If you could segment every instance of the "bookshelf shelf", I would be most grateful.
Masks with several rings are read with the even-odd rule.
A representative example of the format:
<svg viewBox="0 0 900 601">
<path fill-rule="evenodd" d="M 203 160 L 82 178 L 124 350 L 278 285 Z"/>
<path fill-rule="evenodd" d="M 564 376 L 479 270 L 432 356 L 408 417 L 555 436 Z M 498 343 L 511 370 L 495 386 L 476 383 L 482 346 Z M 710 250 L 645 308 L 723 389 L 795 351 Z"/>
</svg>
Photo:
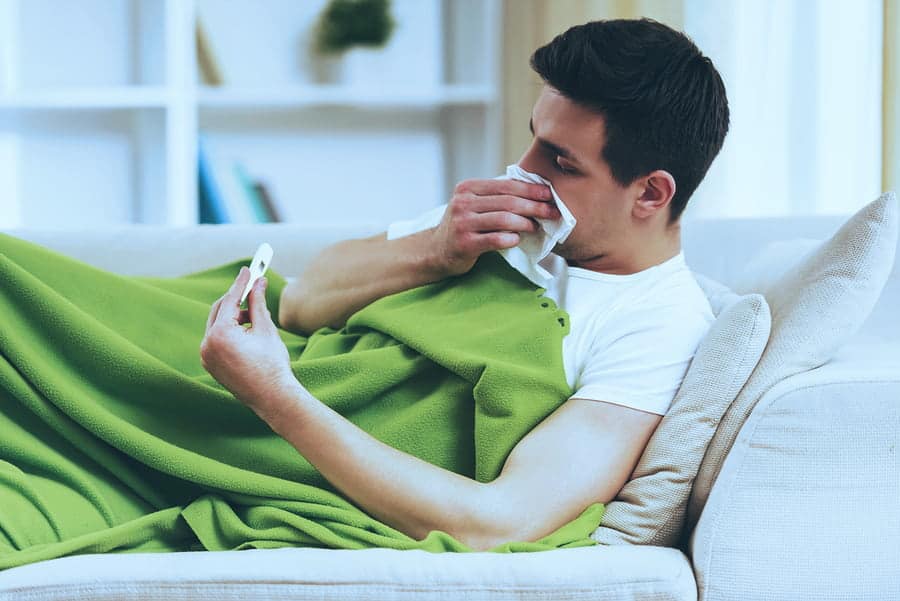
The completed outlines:
<svg viewBox="0 0 900 601">
<path fill-rule="evenodd" d="M 49 0 L 0 0 L 0 229 L 31 227 L 78 227 L 116 223 L 141 223 L 183 226 L 199 223 L 198 150 L 208 148 L 220 163 L 239 163 L 253 183 L 264 183 L 283 221 L 369 223 L 408 218 L 446 200 L 456 182 L 469 177 L 493 177 L 502 172 L 500 145 L 500 80 L 501 0 L 392 0 L 392 12 L 399 25 L 387 46 L 376 53 L 349 55 L 339 84 L 317 84 L 305 56 L 310 27 L 327 0 L 261 0 L 251 3 L 216 0 L 79 0 L 78 4 Z M 223 86 L 205 86 L 198 69 L 195 25 L 199 19 L 223 76 Z"/>
<path fill-rule="evenodd" d="M 224 89 L 201 87 L 196 95 L 199 108 L 207 108 L 243 110 L 253 110 L 271 108 L 313 108 L 319 106 L 335 106 L 363 108 L 436 108 L 441 106 L 490 104 L 496 101 L 495 91 L 488 86 L 466 85 L 451 85 L 427 87 L 384 87 L 337 85 L 298 85 L 267 88 L 260 87 Z"/>
<path fill-rule="evenodd" d="M 175 94 L 173 90 L 160 86 L 113 86 L 109 87 L 93 87 L 46 90 L 23 91 L 0 95 L 0 109 L 115 109 L 164 107 Z"/>
</svg>

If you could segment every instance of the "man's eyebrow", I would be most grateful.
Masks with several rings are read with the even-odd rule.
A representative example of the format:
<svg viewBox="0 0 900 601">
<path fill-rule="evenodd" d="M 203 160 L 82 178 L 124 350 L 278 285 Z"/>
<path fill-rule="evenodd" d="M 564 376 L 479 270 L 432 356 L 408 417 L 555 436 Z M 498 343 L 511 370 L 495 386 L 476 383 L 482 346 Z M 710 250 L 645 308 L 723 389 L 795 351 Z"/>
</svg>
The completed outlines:
<svg viewBox="0 0 900 601">
<path fill-rule="evenodd" d="M 564 147 L 560 146 L 540 137 L 537 137 L 538 142 L 544 147 L 574 163 L 578 163 L 580 162 L 573 152 Z M 533 136 L 534 135 L 533 118 L 529 118 L 529 128 Z"/>
</svg>

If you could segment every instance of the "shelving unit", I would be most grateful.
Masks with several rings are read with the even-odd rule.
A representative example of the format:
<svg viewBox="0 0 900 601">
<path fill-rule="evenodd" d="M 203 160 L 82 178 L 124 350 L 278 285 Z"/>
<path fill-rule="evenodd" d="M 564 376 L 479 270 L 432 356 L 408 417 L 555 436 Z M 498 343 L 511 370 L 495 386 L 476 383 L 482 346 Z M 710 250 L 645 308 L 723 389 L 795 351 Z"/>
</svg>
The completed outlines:
<svg viewBox="0 0 900 601">
<path fill-rule="evenodd" d="M 95 224 L 140 223 L 180 226 L 197 224 L 197 151 L 199 134 L 217 154 L 240 160 L 254 176 L 266 182 L 287 221 L 361 223 L 386 222 L 409 217 L 447 200 L 456 181 L 471 177 L 492 177 L 502 172 L 500 145 L 500 0 L 394 0 L 392 9 L 398 25 L 387 47 L 379 52 L 353 52 L 347 58 L 345 83 L 323 85 L 313 81 L 305 50 L 311 26 L 326 1 L 261 0 L 253 3 L 221 0 L 80 0 L 76 3 L 47 0 L 0 0 L 0 227 L 82 227 Z M 222 87 L 199 85 L 193 24 L 199 14 L 226 80 Z"/>
</svg>

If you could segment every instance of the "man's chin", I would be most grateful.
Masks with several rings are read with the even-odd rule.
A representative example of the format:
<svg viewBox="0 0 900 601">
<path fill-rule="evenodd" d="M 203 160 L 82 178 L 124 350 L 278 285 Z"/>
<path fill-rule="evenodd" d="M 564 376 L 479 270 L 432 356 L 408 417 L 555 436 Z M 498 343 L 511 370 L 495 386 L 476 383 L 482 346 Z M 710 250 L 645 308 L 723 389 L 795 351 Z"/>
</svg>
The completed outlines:
<svg viewBox="0 0 900 601">
<path fill-rule="evenodd" d="M 565 259 L 568 265 L 573 266 L 578 266 L 594 262 L 605 257 L 605 253 L 594 255 L 587 255 L 569 247 L 564 243 L 554 245 L 553 253 Z"/>
<path fill-rule="evenodd" d="M 565 259 L 570 260 L 575 260 L 578 254 L 576 250 L 571 247 L 564 242 L 562 243 L 557 243 L 554 247 L 552 251 L 555 254 Z"/>
</svg>

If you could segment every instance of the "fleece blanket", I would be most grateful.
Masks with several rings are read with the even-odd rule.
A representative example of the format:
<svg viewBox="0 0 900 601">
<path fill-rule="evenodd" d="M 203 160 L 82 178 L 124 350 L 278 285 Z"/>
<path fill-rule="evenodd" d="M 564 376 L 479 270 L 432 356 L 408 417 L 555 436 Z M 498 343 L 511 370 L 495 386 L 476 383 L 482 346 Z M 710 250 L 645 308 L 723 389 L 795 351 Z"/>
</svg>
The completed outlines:
<svg viewBox="0 0 900 601">
<path fill-rule="evenodd" d="M 0 527 L 0 570 L 77 553 L 154 552 L 310 546 L 352 549 L 383 547 L 439 552 L 472 550 L 441 530 L 417 540 L 373 518 L 332 486 L 313 466 L 204 370 L 198 354 L 211 304 L 224 293 L 250 256 L 175 278 L 125 276 L 103 270 L 25 240 L 0 233 Z M 322 328 L 306 338 L 278 327 L 296 376 L 319 399 L 380 440 L 441 467 L 486 483 L 497 476 L 515 444 L 571 395 L 562 366 L 562 340 L 569 328 L 568 315 L 495 253 L 483 255 L 471 273 L 383 298 L 353 315 L 343 329 Z M 500 552 L 535 551 L 597 544 L 589 537 L 599 524 L 605 507 L 597 502 L 568 524 L 539 541 L 510 541 L 491 550 Z M 270 268 L 266 301 L 275 319 L 285 278 Z"/>
</svg>

